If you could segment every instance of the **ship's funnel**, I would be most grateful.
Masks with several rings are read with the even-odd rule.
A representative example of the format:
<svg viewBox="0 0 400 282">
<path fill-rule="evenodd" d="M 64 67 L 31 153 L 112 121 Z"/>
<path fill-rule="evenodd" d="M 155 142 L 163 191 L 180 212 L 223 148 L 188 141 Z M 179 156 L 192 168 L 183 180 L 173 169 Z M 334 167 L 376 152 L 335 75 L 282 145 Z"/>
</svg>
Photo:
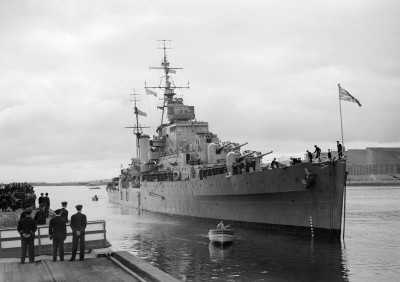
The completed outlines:
<svg viewBox="0 0 400 282">
<path fill-rule="evenodd" d="M 141 135 L 139 139 L 140 157 L 140 162 L 143 164 L 148 163 L 149 159 L 149 141 L 150 137 L 147 135 Z"/>
</svg>

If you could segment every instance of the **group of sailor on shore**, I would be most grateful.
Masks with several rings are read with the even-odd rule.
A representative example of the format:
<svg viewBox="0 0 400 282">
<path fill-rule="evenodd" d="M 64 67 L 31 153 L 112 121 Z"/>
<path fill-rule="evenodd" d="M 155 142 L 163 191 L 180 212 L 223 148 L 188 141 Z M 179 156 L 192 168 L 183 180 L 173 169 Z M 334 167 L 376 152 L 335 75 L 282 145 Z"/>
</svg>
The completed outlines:
<svg viewBox="0 0 400 282">
<path fill-rule="evenodd" d="M 22 208 L 28 206 L 35 203 L 36 197 L 35 193 L 33 189 L 33 186 L 27 183 L 11 183 L 9 184 L 0 184 L 0 207 L 2 212 L 7 212 L 9 207 L 13 211 L 17 210 L 18 208 Z"/>
<path fill-rule="evenodd" d="M 21 214 L 17 229 L 21 237 L 21 264 L 25 264 L 26 253 L 29 252 L 29 262 L 34 264 L 34 240 L 38 225 L 46 224 L 45 207 L 44 203 L 41 202 L 38 209 L 28 208 Z M 69 222 L 68 217 L 67 202 L 62 202 L 62 208 L 54 211 L 55 215 L 50 219 L 48 233 L 49 239 L 53 241 L 53 261 L 57 261 L 57 256 L 59 253 L 60 261 L 64 261 L 64 242 L 67 237 L 67 233 L 66 224 Z M 86 215 L 81 213 L 82 205 L 77 205 L 76 207 L 77 213 L 71 216 L 71 221 L 70 226 L 72 230 L 72 234 L 73 238 L 72 243 L 72 253 L 70 261 L 74 261 L 77 254 L 78 244 L 80 248 L 79 252 L 80 260 L 83 261 L 85 252 L 85 231 L 87 223 Z M 32 211 L 36 212 L 34 218 L 32 218 Z"/>
</svg>

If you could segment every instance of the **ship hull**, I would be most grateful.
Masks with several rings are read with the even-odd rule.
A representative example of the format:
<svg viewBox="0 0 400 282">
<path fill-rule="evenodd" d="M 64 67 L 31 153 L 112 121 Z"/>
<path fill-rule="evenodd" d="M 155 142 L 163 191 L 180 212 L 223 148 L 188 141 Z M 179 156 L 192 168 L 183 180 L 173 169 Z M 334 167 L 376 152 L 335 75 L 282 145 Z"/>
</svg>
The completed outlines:
<svg viewBox="0 0 400 282">
<path fill-rule="evenodd" d="M 241 226 L 271 229 L 316 235 L 327 235 L 339 238 L 341 230 L 343 201 L 343 195 L 346 179 L 345 162 L 340 161 L 315 164 L 307 163 L 297 164 L 290 167 L 239 174 L 228 177 L 224 174 L 216 175 L 200 180 L 160 181 L 142 182 L 139 196 L 135 197 L 128 195 L 128 200 L 120 197 L 129 190 L 119 192 L 119 197 L 113 197 L 108 190 L 111 201 L 153 212 L 162 213 L 172 215 L 193 217 L 214 220 L 222 220 L 232 223 L 236 226 Z M 307 172 L 313 175 L 315 181 L 310 185 L 305 185 Z"/>
</svg>

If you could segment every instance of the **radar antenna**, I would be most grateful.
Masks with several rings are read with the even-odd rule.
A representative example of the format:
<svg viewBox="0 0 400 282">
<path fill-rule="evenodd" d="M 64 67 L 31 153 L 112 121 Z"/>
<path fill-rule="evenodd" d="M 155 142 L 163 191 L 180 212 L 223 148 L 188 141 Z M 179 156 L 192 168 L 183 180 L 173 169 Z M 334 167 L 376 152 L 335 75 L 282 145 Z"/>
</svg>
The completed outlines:
<svg viewBox="0 0 400 282">
<path fill-rule="evenodd" d="M 183 68 L 177 67 L 170 67 L 169 61 L 168 61 L 166 49 L 172 49 L 170 46 L 172 40 L 158 40 L 158 49 L 163 49 L 164 56 L 161 62 L 161 67 L 151 67 L 148 69 L 160 69 L 164 71 L 164 76 L 161 77 L 160 86 L 147 86 L 145 81 L 145 89 L 147 93 L 154 95 L 154 91 L 151 91 L 151 89 L 164 89 L 163 105 L 158 107 L 158 108 L 162 110 L 161 121 L 161 125 L 162 127 L 165 110 L 168 104 L 174 102 L 174 96 L 177 94 L 173 91 L 176 89 L 189 89 L 189 83 L 187 83 L 187 86 L 180 87 L 176 86 L 173 82 L 171 84 L 171 78 L 170 74 L 175 74 L 177 70 L 183 70 Z M 164 86 L 161 85 L 164 79 Z"/>
</svg>

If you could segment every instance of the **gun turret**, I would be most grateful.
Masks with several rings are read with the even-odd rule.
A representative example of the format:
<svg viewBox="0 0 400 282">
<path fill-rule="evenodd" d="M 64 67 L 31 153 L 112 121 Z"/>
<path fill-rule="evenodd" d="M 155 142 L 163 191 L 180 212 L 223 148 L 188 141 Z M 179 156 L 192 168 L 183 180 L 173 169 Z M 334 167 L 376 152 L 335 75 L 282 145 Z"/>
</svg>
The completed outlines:
<svg viewBox="0 0 400 282">
<path fill-rule="evenodd" d="M 228 143 L 216 149 L 216 153 L 219 154 L 220 154 L 221 151 L 232 143 L 228 142 Z"/>
<path fill-rule="evenodd" d="M 245 143 L 241 145 L 236 146 L 232 148 L 231 149 L 231 150 L 235 150 L 241 148 L 243 146 L 248 144 L 248 142 Z"/>
<path fill-rule="evenodd" d="M 271 152 L 267 152 L 267 153 L 256 156 L 256 158 L 260 158 L 266 155 L 273 153 L 273 151 L 269 151 Z"/>
<path fill-rule="evenodd" d="M 254 154 L 254 151 L 251 152 L 237 158 L 237 162 L 241 162 L 244 158 L 253 154 Z"/>
</svg>

